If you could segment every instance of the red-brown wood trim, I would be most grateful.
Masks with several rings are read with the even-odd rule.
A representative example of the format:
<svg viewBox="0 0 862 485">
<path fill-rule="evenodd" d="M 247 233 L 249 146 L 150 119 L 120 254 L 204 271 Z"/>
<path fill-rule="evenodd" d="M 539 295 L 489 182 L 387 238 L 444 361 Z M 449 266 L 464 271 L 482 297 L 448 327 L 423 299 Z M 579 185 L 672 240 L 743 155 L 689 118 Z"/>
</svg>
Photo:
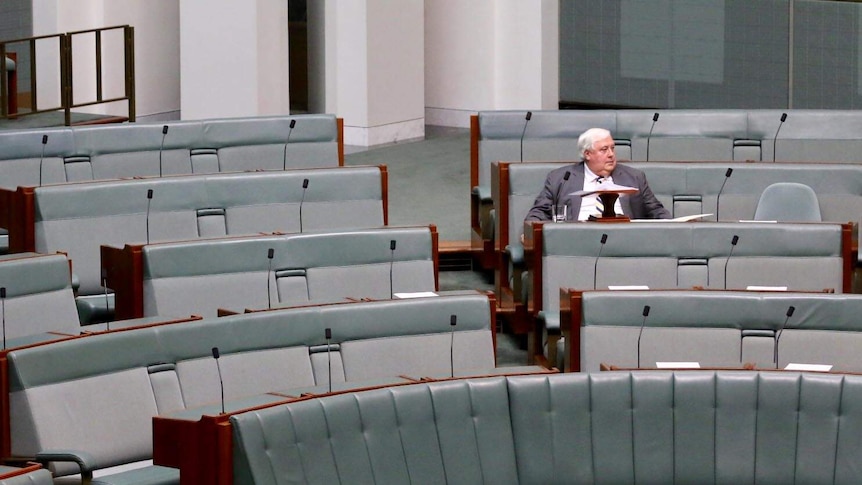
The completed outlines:
<svg viewBox="0 0 862 485">
<path fill-rule="evenodd" d="M 136 244 L 134 245 L 126 245 L 123 249 L 104 245 L 100 246 L 101 266 L 105 273 L 108 287 L 114 291 L 115 297 L 115 320 L 123 320 L 144 317 L 143 275 L 143 245 Z"/>
<path fill-rule="evenodd" d="M 384 225 L 388 225 L 388 171 L 386 165 L 378 165 L 381 172 L 381 192 L 382 196 L 383 208 Z"/>
<path fill-rule="evenodd" d="M 439 291 L 439 235 L 435 224 L 430 224 L 429 227 L 431 235 L 432 251 L 433 266 L 434 276 L 434 285 L 435 291 Z"/>
<path fill-rule="evenodd" d="M 853 230 L 853 224 L 849 222 L 842 224 L 841 249 L 843 265 L 842 278 L 842 293 L 852 293 L 852 279 L 855 268 L 855 262 L 853 256 L 852 240 Z"/>
</svg>

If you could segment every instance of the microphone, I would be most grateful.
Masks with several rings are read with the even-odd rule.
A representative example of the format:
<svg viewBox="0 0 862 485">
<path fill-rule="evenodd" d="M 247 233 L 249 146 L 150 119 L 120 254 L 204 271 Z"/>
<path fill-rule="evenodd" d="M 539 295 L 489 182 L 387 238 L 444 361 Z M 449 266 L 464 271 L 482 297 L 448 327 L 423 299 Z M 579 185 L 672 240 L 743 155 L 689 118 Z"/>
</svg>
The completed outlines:
<svg viewBox="0 0 862 485">
<path fill-rule="evenodd" d="M 216 362 L 219 377 L 219 381 L 221 394 L 221 414 L 225 414 L 224 386 L 219 362 L 220 355 L 218 347 L 212 347 L 212 355 Z"/>
<path fill-rule="evenodd" d="M 720 197 L 725 186 L 725 185 L 732 174 L 733 169 L 729 167 L 725 173 L 725 178 L 723 182 L 717 195 L 716 210 L 716 220 L 718 223 L 719 219 L 720 202 Z"/>
<path fill-rule="evenodd" d="M 150 240 L 149 221 L 150 213 L 151 201 L 153 197 L 153 189 L 148 189 L 147 193 L 147 197 L 148 203 L 147 201 L 146 224 L 146 243 L 149 244 Z"/>
<path fill-rule="evenodd" d="M 162 153 L 164 145 L 165 139 L 169 129 L 168 125 L 164 125 L 162 128 L 162 136 L 161 143 L 159 151 L 159 177 L 162 177 L 163 173 L 162 166 Z"/>
<path fill-rule="evenodd" d="M 102 267 L 101 272 L 101 276 L 104 290 L 104 294 L 106 306 L 106 315 L 109 311 L 109 300 L 107 282 L 107 269 Z M 110 330 L 110 319 L 106 317 L 106 330 Z"/>
<path fill-rule="evenodd" d="M 532 115 L 532 111 L 526 111 L 525 121 L 520 139 L 520 161 L 524 162 L 523 161 L 523 146 L 524 138 L 528 124 L 531 119 Z"/>
<path fill-rule="evenodd" d="M 724 266 L 724 289 L 727 290 L 727 269 L 728 263 L 739 240 L 739 235 L 733 235 L 731 242 L 731 248 L 727 258 L 726 258 Z"/>
<path fill-rule="evenodd" d="M 645 325 L 645 323 L 650 312 L 650 305 L 645 305 L 643 309 L 643 314 L 642 312 L 643 317 L 642 324 L 640 328 L 637 343 L 637 368 L 641 368 L 641 357 L 640 359 L 641 351 L 640 353 L 641 347 L 641 339 L 642 335 Z"/>
<path fill-rule="evenodd" d="M 42 186 L 42 173 L 45 148 L 48 141 L 48 134 L 43 134 L 41 142 L 42 146 L 39 167 L 39 186 Z"/>
<path fill-rule="evenodd" d="M 287 170 L 287 146 L 289 142 L 292 132 L 296 124 L 296 120 L 291 118 L 289 125 L 289 131 L 286 139 L 283 156 L 283 170 Z"/>
<path fill-rule="evenodd" d="M 791 305 L 787 308 L 786 317 L 784 321 L 775 336 L 774 347 L 774 362 L 776 366 L 776 369 L 778 369 L 778 346 L 780 337 L 789 319 L 795 311 L 795 307 Z"/>
<path fill-rule="evenodd" d="M 454 378 L 454 335 L 457 318 L 454 314 L 450 316 L 450 328 L 451 326 L 450 335 L 450 373 L 452 378 Z"/>
<path fill-rule="evenodd" d="M 6 287 L 0 287 L 0 308 L 2 308 L 2 328 L 3 350 L 7 349 L 6 348 L 6 327 L 5 308 L 5 304 L 6 296 L 7 292 Z"/>
<path fill-rule="evenodd" d="M 299 206 L 299 217 L 300 233 L 304 232 L 303 231 L 303 224 L 302 209 L 307 188 L 309 184 L 309 178 L 303 179 L 301 200 Z"/>
<path fill-rule="evenodd" d="M 597 289 L 597 264 L 599 260 L 604 246 L 609 236 L 605 233 L 601 237 L 600 243 L 601 243 L 600 249 L 594 263 L 594 290 Z"/>
<path fill-rule="evenodd" d="M 332 386 L 331 357 L 331 346 L 330 342 L 332 337 L 332 333 L 331 328 L 326 327 L 325 330 L 325 337 L 327 345 L 327 353 L 328 375 L 328 389 L 330 394 L 332 391 Z"/>
<path fill-rule="evenodd" d="M 274 249 L 269 247 L 267 257 L 269 261 L 269 266 L 267 274 L 267 291 L 268 309 L 271 309 L 271 288 L 270 277 L 272 270 L 272 262 L 274 255 Z"/>
<path fill-rule="evenodd" d="M 780 130 L 787 118 L 787 114 L 786 112 L 781 114 L 780 123 L 776 131 L 773 142 L 773 162 L 777 161 L 776 160 L 776 152 L 778 133 L 779 135 Z"/>
<path fill-rule="evenodd" d="M 552 214 L 554 217 L 554 222 L 558 222 L 556 220 L 557 215 L 556 212 L 559 200 L 560 192 L 563 186 L 569 179 L 571 175 L 571 171 L 566 171 L 563 177 L 563 180 L 557 188 L 553 196 L 552 203 Z"/>
<path fill-rule="evenodd" d="M 652 133 L 655 125 L 659 118 L 659 113 L 655 112 L 652 120 L 652 124 L 648 134 L 647 140 L 646 157 L 646 161 L 649 161 L 650 142 L 651 136 Z"/>
<path fill-rule="evenodd" d="M 396 248 L 396 240 L 390 240 L 390 265 L 389 272 L 390 294 L 390 299 L 394 299 L 393 273 L 394 259 L 394 252 Z"/>
</svg>

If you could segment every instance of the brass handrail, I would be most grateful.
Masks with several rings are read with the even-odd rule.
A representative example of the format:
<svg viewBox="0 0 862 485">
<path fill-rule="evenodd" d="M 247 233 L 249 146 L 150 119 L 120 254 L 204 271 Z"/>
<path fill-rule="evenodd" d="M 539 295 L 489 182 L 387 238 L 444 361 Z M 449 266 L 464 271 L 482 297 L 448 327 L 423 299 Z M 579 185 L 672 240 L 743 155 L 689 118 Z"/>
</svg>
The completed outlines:
<svg viewBox="0 0 862 485">
<path fill-rule="evenodd" d="M 0 42 L 0 98 L 0 119 L 7 119 L 47 112 L 64 111 L 64 122 L 66 126 L 71 126 L 71 112 L 73 108 L 83 107 L 128 100 L 128 121 L 135 121 L 134 27 L 127 25 L 116 26 L 16 39 Z M 56 38 L 59 46 L 60 105 L 39 109 L 37 101 L 36 41 Z M 94 101 L 75 103 L 73 91 L 73 54 L 72 43 L 74 36 L 94 35 L 96 92 Z M 105 98 L 102 80 L 102 50 L 103 46 L 102 37 L 103 32 L 122 29 L 123 33 L 124 94 L 118 97 Z M 14 74 L 7 71 L 5 62 L 8 44 L 28 44 L 29 53 L 30 93 L 29 111 L 21 112 L 10 109 L 10 97 L 18 94 L 10 92 L 11 77 L 21 71 L 20 63 L 16 64 Z"/>
</svg>

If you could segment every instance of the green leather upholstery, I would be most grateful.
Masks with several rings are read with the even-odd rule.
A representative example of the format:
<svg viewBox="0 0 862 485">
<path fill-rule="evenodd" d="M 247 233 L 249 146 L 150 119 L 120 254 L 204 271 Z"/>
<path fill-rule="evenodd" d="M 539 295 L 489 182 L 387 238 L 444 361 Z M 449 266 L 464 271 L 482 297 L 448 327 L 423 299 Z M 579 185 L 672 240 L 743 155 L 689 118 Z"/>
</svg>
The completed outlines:
<svg viewBox="0 0 862 485">
<path fill-rule="evenodd" d="M 302 223 L 303 230 L 337 230 L 383 226 L 386 219 L 383 196 L 385 179 L 380 167 L 353 166 L 324 169 L 230 173 L 63 184 L 39 187 L 34 190 L 36 207 L 35 244 L 37 252 L 65 251 L 73 262 L 73 269 L 80 281 L 79 295 L 101 295 L 103 291 L 100 269 L 100 245 L 119 246 L 145 243 L 149 232 L 149 242 L 197 239 L 207 237 L 255 234 L 262 232 L 298 232 Z M 303 192 L 302 185 L 305 179 L 309 179 L 309 187 Z M 147 200 L 148 190 L 153 190 L 153 200 Z"/>
<path fill-rule="evenodd" d="M 0 255 L 0 287 L 7 289 L 4 303 L 5 335 L 7 348 L 26 341 L 25 337 L 31 337 L 53 331 L 75 335 L 81 330 L 76 309 L 73 289 L 71 282 L 69 259 L 65 255 L 55 254 L 18 253 L 10 255 Z"/>
<path fill-rule="evenodd" d="M 450 376 L 452 358 L 456 375 L 479 375 L 495 371 L 491 301 L 485 294 L 471 293 L 457 295 L 299 307 L 101 333 L 40 346 L 13 350 L 8 353 L 12 455 L 30 456 L 56 449 L 73 453 L 94 470 L 145 460 L 152 456 L 152 417 L 220 402 L 219 372 L 210 350 L 219 346 L 225 400 L 244 400 L 272 391 L 289 392 L 328 385 L 330 361 L 333 382 L 346 387 L 403 376 L 428 377 Z M 52 463 L 52 470 L 58 475 L 77 473 L 77 467 L 68 463 Z M 457 315 L 457 326 L 450 327 L 450 315 Z M 325 328 L 331 328 L 332 340 L 326 341 Z"/>
<path fill-rule="evenodd" d="M 144 315 L 189 315 L 215 316 L 218 307 L 240 311 L 248 308 L 262 309 L 272 306 L 343 301 L 347 298 L 390 298 L 393 292 L 436 291 L 435 257 L 430 227 L 386 227 L 374 229 L 205 240 L 147 245 L 142 248 L 144 279 Z M 272 262 L 267 258 L 269 249 L 274 249 Z M 396 250 L 390 251 L 391 240 L 396 240 Z M 392 288 L 390 288 L 390 268 L 392 272 Z"/>
<path fill-rule="evenodd" d="M 795 293 L 791 292 L 651 291 L 587 291 L 582 294 L 580 322 L 565 322 L 568 331 L 580 333 L 580 348 L 571 349 L 567 339 L 565 356 L 574 358 L 573 370 L 595 371 L 604 363 L 627 367 L 637 367 L 637 338 L 641 337 L 641 366 L 651 367 L 658 361 L 697 361 L 706 366 L 737 366 L 743 363 L 753 363 L 767 367 L 777 366 L 782 368 L 789 363 L 828 364 L 838 371 L 857 372 L 862 370 L 862 362 L 856 349 L 862 342 L 858 317 L 862 310 L 862 296 L 854 294 Z M 647 304 L 651 309 L 647 320 L 642 317 L 642 310 Z M 790 305 L 796 309 L 790 319 L 785 316 Z M 778 352 L 778 363 L 772 363 L 776 347 Z"/>
<path fill-rule="evenodd" d="M 554 483 L 735 483 L 857 483 L 862 477 L 858 464 L 862 443 L 858 437 L 862 423 L 862 409 L 855 404 L 862 396 L 862 378 L 855 376 L 744 372 L 658 372 L 640 371 L 503 377 L 409 385 L 305 400 L 232 416 L 234 455 L 234 483 L 263 485 L 287 483 L 416 483 L 496 483 L 543 484 Z"/>
</svg>

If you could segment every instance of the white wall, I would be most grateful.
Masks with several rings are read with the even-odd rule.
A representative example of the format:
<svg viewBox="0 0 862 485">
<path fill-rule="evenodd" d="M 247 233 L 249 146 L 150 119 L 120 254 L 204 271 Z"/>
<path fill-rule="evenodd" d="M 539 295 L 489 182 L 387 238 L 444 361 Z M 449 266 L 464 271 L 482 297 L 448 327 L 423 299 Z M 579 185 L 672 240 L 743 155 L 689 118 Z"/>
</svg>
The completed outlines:
<svg viewBox="0 0 862 485">
<path fill-rule="evenodd" d="M 346 145 L 368 146 L 424 136 L 424 19 L 423 0 L 346 0 L 335 3 L 329 0 L 326 8 L 325 59 L 325 102 L 327 112 L 335 113 L 344 119 Z"/>
<path fill-rule="evenodd" d="M 559 9 L 557 0 L 427 0 L 425 4 L 426 20 L 426 121 L 430 124 L 469 127 L 469 115 L 479 110 L 502 109 L 556 109 L 558 101 L 558 36 Z"/>
<path fill-rule="evenodd" d="M 287 4 L 284 0 L 257 0 L 253 2 L 238 2 L 234 0 L 181 0 L 180 5 L 180 58 L 181 106 L 183 119 L 196 119 L 289 113 L 288 77 Z"/>
<path fill-rule="evenodd" d="M 33 3 L 33 35 L 46 35 L 128 24 L 135 28 L 136 112 L 139 120 L 177 118 L 179 108 L 179 30 L 178 0 L 44 0 Z M 94 35 L 82 35 L 73 37 L 73 82 L 75 103 L 96 101 Z M 41 42 L 37 46 L 38 96 L 40 108 L 60 106 L 58 51 L 55 40 Z M 114 30 L 103 33 L 103 95 L 105 99 L 122 96 L 124 89 L 122 30 Z M 109 104 L 76 109 L 76 111 L 118 115 L 127 115 L 127 102 Z"/>
</svg>

